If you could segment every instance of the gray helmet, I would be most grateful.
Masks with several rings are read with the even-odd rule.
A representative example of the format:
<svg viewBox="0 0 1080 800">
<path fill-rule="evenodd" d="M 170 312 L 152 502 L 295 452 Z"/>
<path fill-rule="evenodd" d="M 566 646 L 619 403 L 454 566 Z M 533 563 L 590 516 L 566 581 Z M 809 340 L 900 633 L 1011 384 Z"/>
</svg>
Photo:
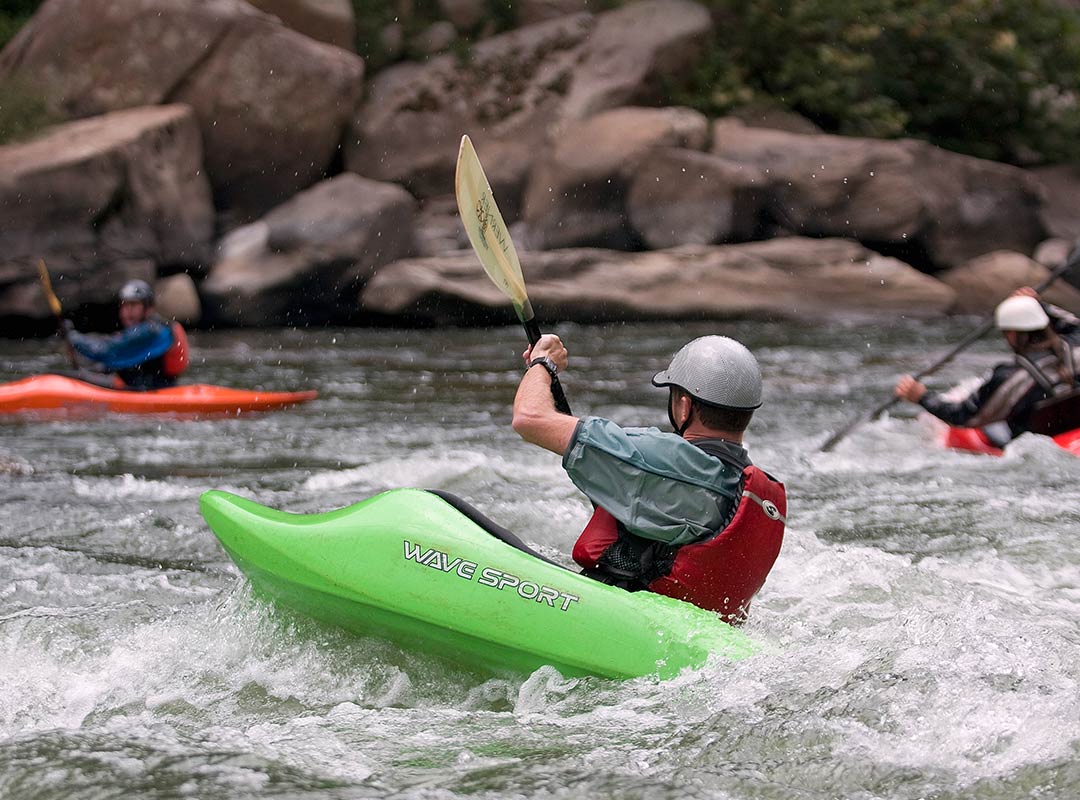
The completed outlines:
<svg viewBox="0 0 1080 800">
<path fill-rule="evenodd" d="M 759 408 L 762 403 L 762 381 L 760 369 L 755 358 L 745 346 L 725 336 L 711 335 L 692 340 L 676 353 L 667 369 L 656 374 L 651 381 L 656 386 L 676 386 L 683 389 L 696 399 L 708 405 L 746 410 Z"/>
<path fill-rule="evenodd" d="M 126 282 L 121 288 L 118 293 L 118 298 L 120 302 L 141 302 L 149 305 L 154 302 L 154 293 L 150 284 L 143 280 L 136 279 Z"/>
</svg>

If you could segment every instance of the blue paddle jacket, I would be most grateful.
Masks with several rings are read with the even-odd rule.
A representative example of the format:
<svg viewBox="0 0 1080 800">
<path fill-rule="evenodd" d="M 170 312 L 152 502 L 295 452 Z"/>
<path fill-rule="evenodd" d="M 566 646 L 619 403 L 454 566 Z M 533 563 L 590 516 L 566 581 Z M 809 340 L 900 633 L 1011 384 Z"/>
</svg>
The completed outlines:
<svg viewBox="0 0 1080 800">
<path fill-rule="evenodd" d="M 176 379 L 165 376 L 162 364 L 162 357 L 173 344 L 174 338 L 170 325 L 158 316 L 151 316 L 139 324 L 114 334 L 105 336 L 84 334 L 73 330 L 68 335 L 73 348 L 81 355 L 100 364 L 105 370 L 117 373 L 127 386 L 138 389 L 160 388 L 174 384 Z"/>
</svg>

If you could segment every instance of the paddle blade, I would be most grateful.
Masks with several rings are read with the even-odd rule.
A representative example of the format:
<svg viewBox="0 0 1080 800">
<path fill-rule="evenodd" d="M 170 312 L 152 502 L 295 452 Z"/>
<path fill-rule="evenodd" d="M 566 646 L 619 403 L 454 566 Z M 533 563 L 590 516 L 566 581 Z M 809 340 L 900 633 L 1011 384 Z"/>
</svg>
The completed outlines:
<svg viewBox="0 0 1080 800">
<path fill-rule="evenodd" d="M 469 137 L 464 135 L 461 141 L 455 175 L 455 191 L 460 216 L 469 239 L 485 271 L 494 283 L 513 303 L 523 321 L 532 317 L 531 313 L 523 315 L 523 310 L 530 308 L 519 260 L 505 223 L 497 206 L 488 181 Z"/>
<path fill-rule="evenodd" d="M 62 307 L 60 301 L 53 291 L 49 274 L 45 263 L 42 258 L 37 265 L 44 293 L 51 310 L 55 317 L 62 317 Z"/>
</svg>

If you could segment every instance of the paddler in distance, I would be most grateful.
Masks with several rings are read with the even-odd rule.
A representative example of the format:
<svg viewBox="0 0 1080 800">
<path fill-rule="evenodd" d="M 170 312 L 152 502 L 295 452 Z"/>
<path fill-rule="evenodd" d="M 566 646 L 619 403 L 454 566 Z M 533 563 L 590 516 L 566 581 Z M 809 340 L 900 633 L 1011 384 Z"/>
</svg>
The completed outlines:
<svg viewBox="0 0 1080 800">
<path fill-rule="evenodd" d="M 1080 385 L 1080 319 L 1060 308 L 1041 302 L 1032 288 L 1023 286 L 1001 302 L 995 310 L 995 323 L 1014 354 L 1014 360 L 996 365 L 990 376 L 965 396 L 953 399 L 952 392 L 935 393 L 909 375 L 901 376 L 894 390 L 896 396 L 921 406 L 928 412 L 951 425 L 979 429 L 988 444 L 1001 448 L 1024 432 L 1059 433 L 1044 423 L 1046 402 L 1055 397 L 1072 404 L 1065 395 Z"/>
<path fill-rule="evenodd" d="M 780 551 L 785 522 L 786 495 L 782 484 L 752 464 L 742 444 L 744 431 L 762 400 L 762 379 L 756 359 L 742 344 L 724 336 L 706 336 L 691 341 L 676 353 L 668 368 L 653 377 L 653 385 L 669 388 L 668 415 L 675 433 L 665 433 L 656 428 L 625 428 L 600 417 L 579 418 L 557 412 L 551 395 L 551 377 L 567 367 L 569 354 L 558 336 L 548 334 L 523 353 L 527 367 L 514 401 L 513 428 L 522 438 L 563 456 L 563 466 L 573 483 L 595 504 L 594 514 L 573 548 L 573 557 L 589 576 L 631 591 L 645 589 L 684 600 L 716 612 L 731 623 L 745 620 L 752 596 L 761 588 Z"/>
<path fill-rule="evenodd" d="M 169 323 L 155 312 L 153 288 L 144 280 L 130 280 L 118 292 L 118 315 L 122 330 L 112 335 L 85 334 L 76 331 L 70 320 L 63 320 L 64 333 L 74 350 L 97 365 L 97 370 L 83 369 L 69 376 L 105 387 L 141 391 L 164 388 L 175 385 L 178 377 L 186 368 L 189 362 L 186 337 L 179 323 Z"/>
</svg>

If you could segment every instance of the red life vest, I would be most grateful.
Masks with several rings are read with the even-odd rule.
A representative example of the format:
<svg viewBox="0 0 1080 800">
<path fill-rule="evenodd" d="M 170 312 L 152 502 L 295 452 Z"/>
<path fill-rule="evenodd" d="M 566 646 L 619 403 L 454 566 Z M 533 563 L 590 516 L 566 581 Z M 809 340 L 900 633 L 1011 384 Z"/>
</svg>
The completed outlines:
<svg viewBox="0 0 1080 800">
<path fill-rule="evenodd" d="M 689 602 L 700 607 L 718 612 L 726 622 L 740 622 L 746 619 L 751 599 L 762 586 L 780 551 L 786 517 L 786 496 L 783 484 L 753 465 L 745 467 L 742 498 L 730 523 L 710 538 L 679 547 L 669 569 L 646 585 L 648 590 Z M 622 535 L 615 517 L 598 506 L 573 549 L 573 559 L 588 570 L 596 569 L 602 556 Z"/>
<path fill-rule="evenodd" d="M 169 377 L 177 377 L 187 370 L 190 363 L 190 358 L 186 334 L 180 323 L 174 321 L 170 324 L 173 335 L 173 342 L 169 349 L 162 355 L 162 369 L 164 374 Z"/>
</svg>

